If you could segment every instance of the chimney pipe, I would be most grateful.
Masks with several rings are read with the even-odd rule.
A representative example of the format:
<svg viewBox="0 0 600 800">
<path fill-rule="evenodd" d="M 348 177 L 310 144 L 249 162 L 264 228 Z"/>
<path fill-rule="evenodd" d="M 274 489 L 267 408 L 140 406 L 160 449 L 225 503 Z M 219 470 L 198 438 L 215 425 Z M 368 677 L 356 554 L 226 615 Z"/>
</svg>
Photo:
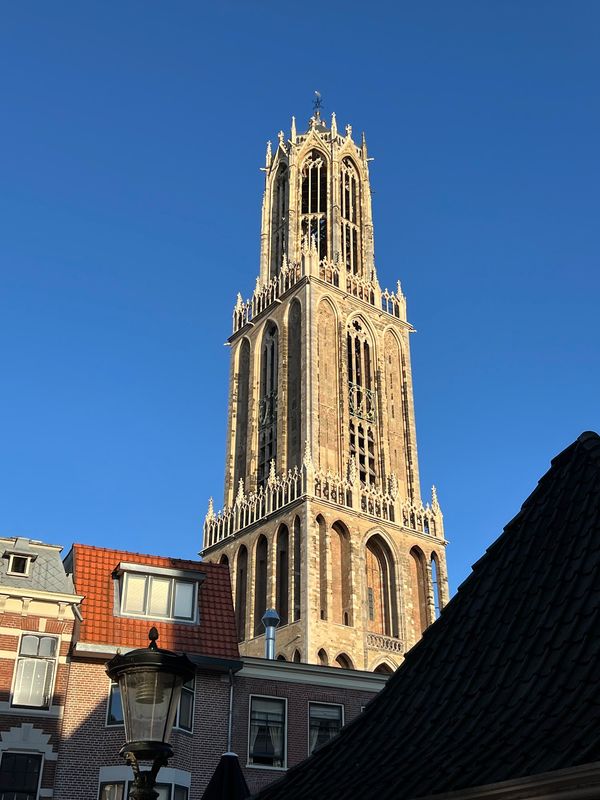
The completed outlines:
<svg viewBox="0 0 600 800">
<path fill-rule="evenodd" d="M 262 622 L 265 628 L 265 658 L 271 660 L 275 660 L 275 632 L 280 621 L 280 617 L 275 609 L 267 609 L 262 618 Z"/>
</svg>

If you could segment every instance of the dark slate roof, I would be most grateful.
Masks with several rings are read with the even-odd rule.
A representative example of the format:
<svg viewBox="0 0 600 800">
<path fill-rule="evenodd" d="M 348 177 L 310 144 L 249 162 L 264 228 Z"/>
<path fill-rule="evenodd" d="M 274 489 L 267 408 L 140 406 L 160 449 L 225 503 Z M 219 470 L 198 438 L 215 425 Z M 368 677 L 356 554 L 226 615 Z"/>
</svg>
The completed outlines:
<svg viewBox="0 0 600 800">
<path fill-rule="evenodd" d="M 600 761 L 600 436 L 587 432 L 553 460 L 552 466 L 514 519 L 473 568 L 471 575 L 384 688 L 358 719 L 346 727 L 337 738 L 257 796 L 262 799 L 367 798 L 406 800 Z"/>
<path fill-rule="evenodd" d="M 65 572 L 61 557 L 62 547 L 26 538 L 16 537 L 14 538 L 0 538 L 0 585 L 21 588 L 26 592 L 28 588 L 37 590 L 62 594 L 74 594 L 73 582 Z M 22 555 L 29 555 L 33 558 L 27 575 L 8 575 L 9 556 L 12 552 Z"/>
</svg>

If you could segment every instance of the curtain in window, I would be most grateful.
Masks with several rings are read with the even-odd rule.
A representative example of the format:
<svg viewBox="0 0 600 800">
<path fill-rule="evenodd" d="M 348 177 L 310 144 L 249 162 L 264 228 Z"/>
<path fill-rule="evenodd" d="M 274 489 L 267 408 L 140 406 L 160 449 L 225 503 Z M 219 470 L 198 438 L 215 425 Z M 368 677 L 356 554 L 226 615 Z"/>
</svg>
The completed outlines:
<svg viewBox="0 0 600 800">
<path fill-rule="evenodd" d="M 284 758 L 284 727 L 285 709 L 284 702 L 276 699 L 258 698 L 252 698 L 250 733 L 250 756 L 253 763 L 269 764 L 275 766 L 283 766 Z"/>
<path fill-rule="evenodd" d="M 311 704 L 310 709 L 310 717 L 309 744 L 311 753 L 325 744 L 335 737 L 341 729 L 342 714 L 342 710 L 340 706 L 332 705 L 319 705 Z"/>
</svg>

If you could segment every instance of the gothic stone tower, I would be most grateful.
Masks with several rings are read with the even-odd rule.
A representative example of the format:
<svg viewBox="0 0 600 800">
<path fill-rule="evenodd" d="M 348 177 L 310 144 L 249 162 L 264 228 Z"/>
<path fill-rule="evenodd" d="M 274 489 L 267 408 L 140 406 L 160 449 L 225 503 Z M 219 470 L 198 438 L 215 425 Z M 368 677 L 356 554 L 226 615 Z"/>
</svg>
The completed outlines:
<svg viewBox="0 0 600 800">
<path fill-rule="evenodd" d="M 275 607 L 282 618 L 275 645 L 278 658 L 384 672 L 396 667 L 448 599 L 442 514 L 433 488 L 431 503 L 424 506 L 420 493 L 409 345 L 410 324 L 406 321 L 406 302 L 399 286 L 396 293 L 380 290 L 375 268 L 367 146 L 354 143 L 350 125 L 340 134 L 334 114 L 329 129 L 316 109 L 306 133 L 297 133 L 294 119 L 288 140 L 281 131 L 275 154 L 267 147 L 262 221 L 260 274 L 252 298 L 245 303 L 238 294 L 233 323 L 224 509 L 215 515 L 211 499 L 205 522 L 203 557 L 230 565 L 241 652 L 252 656 L 264 654 L 262 616 L 267 607 Z"/>
</svg>

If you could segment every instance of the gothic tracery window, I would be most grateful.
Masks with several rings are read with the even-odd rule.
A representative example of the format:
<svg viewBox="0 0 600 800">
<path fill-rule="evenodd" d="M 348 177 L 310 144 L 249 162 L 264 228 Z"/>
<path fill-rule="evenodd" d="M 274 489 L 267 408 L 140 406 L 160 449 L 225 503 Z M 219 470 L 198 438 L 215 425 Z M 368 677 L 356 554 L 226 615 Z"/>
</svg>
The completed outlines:
<svg viewBox="0 0 600 800">
<path fill-rule="evenodd" d="M 302 238 L 308 246 L 313 242 L 318 251 L 319 259 L 327 258 L 328 254 L 328 197 L 327 164 L 325 156 L 317 150 L 312 150 L 303 163 L 301 178 L 301 228 Z"/>
<path fill-rule="evenodd" d="M 342 260 L 348 272 L 356 275 L 361 272 L 360 232 L 360 194 L 358 173 L 350 158 L 344 158 L 341 164 L 340 173 L 340 203 Z"/>
<path fill-rule="evenodd" d="M 270 462 L 276 458 L 277 448 L 277 392 L 278 370 L 278 328 L 271 322 L 265 330 L 261 352 L 261 369 L 259 419 L 259 451 L 257 480 L 259 486 L 264 485 L 268 477 L 270 466 Z"/>
<path fill-rule="evenodd" d="M 278 169 L 273 186 L 271 222 L 271 251 L 272 255 L 271 274 L 276 276 L 281 269 L 283 257 L 287 250 L 287 241 L 289 197 L 289 172 L 287 164 L 281 163 Z"/>
<path fill-rule="evenodd" d="M 393 558 L 387 546 L 380 536 L 376 535 L 371 537 L 367 543 L 365 556 L 367 600 L 367 628 L 373 632 L 389 636 L 398 636 L 398 626 L 396 600 L 396 589 L 395 572 Z"/>
<path fill-rule="evenodd" d="M 368 337 L 359 320 L 354 320 L 348 330 L 347 337 L 348 383 L 349 411 L 350 416 L 349 431 L 350 458 L 355 461 L 356 470 L 361 482 L 368 485 L 376 483 L 378 478 L 375 426 L 375 402 L 374 381 L 371 346 Z"/>
</svg>

